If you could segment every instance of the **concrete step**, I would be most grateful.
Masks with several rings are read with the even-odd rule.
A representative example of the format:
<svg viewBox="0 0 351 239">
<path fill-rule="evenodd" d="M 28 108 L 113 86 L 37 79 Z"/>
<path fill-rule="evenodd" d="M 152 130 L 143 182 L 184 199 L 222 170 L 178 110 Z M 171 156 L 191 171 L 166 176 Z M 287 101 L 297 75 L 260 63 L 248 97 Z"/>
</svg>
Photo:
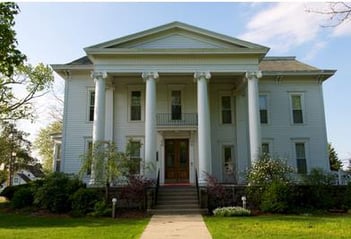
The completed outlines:
<svg viewBox="0 0 351 239">
<path fill-rule="evenodd" d="M 206 209 L 196 208 L 193 208 L 189 209 L 149 209 L 148 212 L 155 215 L 174 215 L 191 214 L 201 214 L 203 215 L 208 214 L 208 210 Z"/>
<path fill-rule="evenodd" d="M 199 205 L 196 203 L 191 203 L 187 204 L 168 204 L 156 205 L 155 209 L 168 209 L 166 208 L 173 209 L 181 209 L 185 208 L 188 209 L 195 208 L 199 208 Z"/>
<path fill-rule="evenodd" d="M 198 200 L 196 199 L 190 199 L 186 200 L 184 199 L 180 200 L 176 200 L 172 199 L 174 200 L 159 200 L 157 201 L 157 205 L 177 205 L 181 204 L 179 205 L 186 204 L 198 204 Z"/>
</svg>

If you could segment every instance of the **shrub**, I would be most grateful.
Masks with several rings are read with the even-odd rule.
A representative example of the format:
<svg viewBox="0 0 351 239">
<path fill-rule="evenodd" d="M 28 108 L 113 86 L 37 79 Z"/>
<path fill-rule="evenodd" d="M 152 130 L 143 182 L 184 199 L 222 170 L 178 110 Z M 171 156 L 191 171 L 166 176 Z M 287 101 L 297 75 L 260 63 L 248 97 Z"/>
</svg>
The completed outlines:
<svg viewBox="0 0 351 239">
<path fill-rule="evenodd" d="M 31 186 L 27 184 L 21 184 L 23 185 L 10 186 L 6 187 L 0 194 L 0 196 L 2 196 L 6 198 L 11 201 L 16 191 L 17 191 L 23 188 L 27 188 Z"/>
<path fill-rule="evenodd" d="M 286 183 L 280 182 L 273 182 L 268 186 L 266 187 L 264 193 L 263 191 L 262 200 L 260 205 L 260 209 L 265 212 L 280 213 L 286 213 L 292 210 L 293 210 L 294 205 L 292 204 L 293 198 L 292 200 L 293 195 L 292 194 L 291 185 Z"/>
<path fill-rule="evenodd" d="M 228 193 L 223 186 L 218 182 L 217 178 L 211 175 L 207 174 L 206 177 L 207 186 L 208 204 L 208 208 L 209 212 L 212 212 L 212 210 L 218 207 L 223 207 L 231 203 L 229 197 Z"/>
<path fill-rule="evenodd" d="M 250 210 L 240 207 L 223 207 L 221 208 L 216 208 L 213 212 L 214 216 L 221 217 L 225 217 L 242 216 L 250 216 L 251 214 Z"/>
<path fill-rule="evenodd" d="M 97 217 L 106 216 L 111 216 L 112 214 L 112 209 L 108 208 L 105 201 L 103 199 L 102 201 L 98 201 L 96 202 L 94 207 L 94 211 L 88 214 L 89 215 Z"/>
<path fill-rule="evenodd" d="M 19 190 L 15 191 L 15 192 L 11 201 L 11 206 L 14 208 L 18 209 L 26 207 L 32 206 L 33 202 L 33 192 L 31 188 L 29 187 L 21 187 Z"/>
<path fill-rule="evenodd" d="M 130 176 L 128 182 L 128 184 L 122 189 L 121 198 L 121 199 L 125 199 L 129 205 L 129 206 L 133 205 L 137 205 L 140 209 L 144 207 L 143 203 L 145 198 L 146 188 L 151 186 L 153 183 L 153 181 L 145 178 L 141 176 Z"/>
<path fill-rule="evenodd" d="M 72 214 L 75 216 L 82 216 L 94 211 L 95 204 L 101 199 L 101 195 L 95 190 L 94 189 L 80 188 L 74 193 L 70 199 L 71 199 L 72 203 Z"/>
<path fill-rule="evenodd" d="M 83 187 L 82 183 L 76 178 L 72 179 L 66 175 L 62 173 L 54 173 L 49 175 L 45 178 L 42 186 L 38 188 L 34 196 L 34 203 L 41 208 L 45 208 L 52 212 L 57 213 L 62 213 L 67 212 L 71 210 L 71 195 L 80 188 Z"/>
<path fill-rule="evenodd" d="M 309 185 L 319 186 L 322 185 L 333 185 L 335 182 L 335 176 L 331 173 L 329 173 L 320 168 L 312 168 L 309 174 L 303 176 L 303 180 L 304 184 Z"/>
</svg>

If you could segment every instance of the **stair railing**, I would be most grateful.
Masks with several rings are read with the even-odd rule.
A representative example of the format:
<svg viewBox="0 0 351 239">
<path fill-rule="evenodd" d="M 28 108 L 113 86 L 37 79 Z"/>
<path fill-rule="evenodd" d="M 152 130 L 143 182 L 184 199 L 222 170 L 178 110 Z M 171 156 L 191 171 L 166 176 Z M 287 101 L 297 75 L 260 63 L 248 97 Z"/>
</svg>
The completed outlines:
<svg viewBox="0 0 351 239">
<path fill-rule="evenodd" d="M 160 169 L 158 169 L 156 184 L 155 193 L 155 205 L 157 204 L 158 194 L 159 189 L 160 185 Z"/>
<path fill-rule="evenodd" d="M 198 203 L 200 203 L 200 193 L 199 188 L 198 175 L 196 167 L 195 169 L 195 179 L 196 187 L 197 195 Z"/>
</svg>

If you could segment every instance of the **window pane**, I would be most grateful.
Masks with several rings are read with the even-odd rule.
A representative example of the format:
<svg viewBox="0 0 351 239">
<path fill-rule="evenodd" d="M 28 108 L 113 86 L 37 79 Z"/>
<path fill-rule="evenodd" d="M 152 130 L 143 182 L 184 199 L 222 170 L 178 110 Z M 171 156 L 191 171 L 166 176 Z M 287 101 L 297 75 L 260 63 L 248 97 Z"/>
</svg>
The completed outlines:
<svg viewBox="0 0 351 239">
<path fill-rule="evenodd" d="M 267 143 L 262 143 L 262 153 L 265 154 L 269 154 L 270 152 L 269 148 L 269 144 Z"/>
<path fill-rule="evenodd" d="M 139 91 L 132 91 L 131 94 L 131 109 L 130 116 L 131 120 L 141 120 L 141 92 Z"/>
<path fill-rule="evenodd" d="M 171 108 L 172 120 L 181 120 L 182 118 L 181 100 L 181 91 L 172 91 L 171 94 Z"/>
<path fill-rule="evenodd" d="M 292 98 L 292 108 L 295 110 L 301 110 L 302 108 L 301 100 L 301 96 L 299 95 L 293 95 Z"/>
<path fill-rule="evenodd" d="M 91 91 L 90 93 L 89 112 L 89 121 L 94 121 L 94 112 L 95 96 L 95 92 Z"/>
<path fill-rule="evenodd" d="M 138 141 L 133 141 L 129 143 L 131 144 L 130 147 L 131 150 L 130 155 L 130 168 L 129 173 L 133 175 L 134 174 L 139 174 L 140 172 L 140 161 L 141 163 L 140 153 L 141 143 Z"/>
<path fill-rule="evenodd" d="M 234 171 L 233 161 L 232 156 L 232 146 L 225 146 L 223 147 L 224 159 L 224 171 L 226 175 L 233 175 Z"/>
<path fill-rule="evenodd" d="M 305 144 L 303 143 L 296 143 L 295 145 L 296 155 L 297 165 L 297 169 L 298 173 L 303 174 L 307 173 L 306 155 L 305 152 Z"/>
<path fill-rule="evenodd" d="M 259 105 L 260 109 L 264 109 L 266 110 L 268 108 L 267 103 L 267 96 L 265 95 L 260 95 L 259 98 Z"/>
<path fill-rule="evenodd" d="M 267 124 L 268 122 L 268 114 L 267 110 L 260 110 L 260 122 L 264 124 Z"/>
<path fill-rule="evenodd" d="M 303 123 L 303 117 L 302 110 L 293 110 L 293 122 L 297 124 L 302 123 Z"/>
<path fill-rule="evenodd" d="M 229 96 L 222 96 L 221 99 L 222 117 L 222 123 L 225 124 L 231 124 L 232 122 L 232 118 L 231 101 L 231 97 Z"/>
</svg>

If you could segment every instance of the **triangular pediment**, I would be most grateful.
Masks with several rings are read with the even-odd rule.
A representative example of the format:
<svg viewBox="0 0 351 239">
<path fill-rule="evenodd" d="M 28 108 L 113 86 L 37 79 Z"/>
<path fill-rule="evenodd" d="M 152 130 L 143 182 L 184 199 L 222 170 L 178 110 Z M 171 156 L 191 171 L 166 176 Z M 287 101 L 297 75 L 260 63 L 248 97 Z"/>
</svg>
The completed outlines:
<svg viewBox="0 0 351 239">
<path fill-rule="evenodd" d="M 179 22 L 175 22 L 168 24 L 141 32 L 124 37 L 115 39 L 111 41 L 106 42 L 86 48 L 86 50 L 97 49 L 152 49 L 226 49 L 246 49 L 269 50 L 266 47 L 252 43 L 240 40 L 235 38 L 220 34 Z"/>
</svg>

